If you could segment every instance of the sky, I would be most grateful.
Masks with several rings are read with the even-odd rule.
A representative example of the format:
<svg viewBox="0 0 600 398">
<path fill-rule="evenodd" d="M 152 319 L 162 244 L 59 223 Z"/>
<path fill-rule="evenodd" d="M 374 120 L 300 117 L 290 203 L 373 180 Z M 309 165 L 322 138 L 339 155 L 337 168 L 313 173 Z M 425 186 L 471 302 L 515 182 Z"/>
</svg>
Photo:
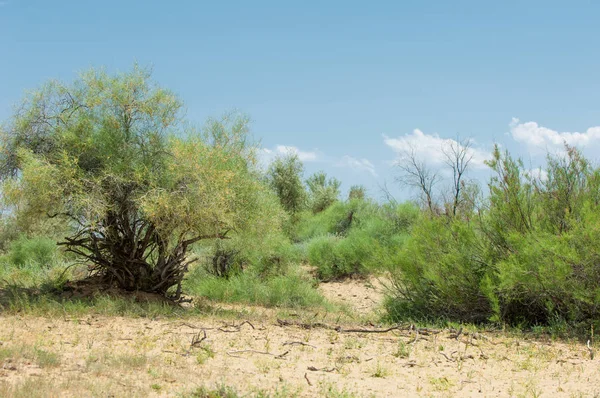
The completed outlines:
<svg viewBox="0 0 600 398">
<path fill-rule="evenodd" d="M 357 183 L 366 186 L 371 196 L 379 199 L 384 185 L 399 199 L 409 198 L 413 193 L 395 181 L 399 171 L 395 165 L 409 149 L 435 169 L 443 167 L 442 148 L 456 139 L 471 140 L 472 178 L 486 179 L 489 173 L 484 163 L 495 143 L 522 158 L 532 170 L 543 165 L 546 152 L 559 153 L 564 142 L 579 146 L 590 159 L 597 162 L 600 145 L 600 2 L 578 0 L 568 1 L 332 1 L 147 1 L 0 0 L 0 122 L 10 119 L 13 107 L 24 95 L 53 77 L 68 82 L 90 67 L 105 67 L 109 72 L 128 71 L 135 62 L 152 68 L 155 81 L 178 94 L 186 105 L 186 117 L 195 124 L 235 109 L 251 116 L 251 133 L 262 145 L 261 155 L 265 164 L 276 155 L 295 151 L 305 163 L 306 176 L 321 169 L 341 180 L 344 192 Z"/>
</svg>

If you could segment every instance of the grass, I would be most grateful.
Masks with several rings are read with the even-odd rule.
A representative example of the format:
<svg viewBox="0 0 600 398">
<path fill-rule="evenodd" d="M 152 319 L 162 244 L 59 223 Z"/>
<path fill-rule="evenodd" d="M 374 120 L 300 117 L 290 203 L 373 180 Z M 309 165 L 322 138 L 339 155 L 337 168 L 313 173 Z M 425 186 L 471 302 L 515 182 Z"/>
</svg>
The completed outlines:
<svg viewBox="0 0 600 398">
<path fill-rule="evenodd" d="M 41 368 L 53 368 L 59 366 L 61 362 L 60 355 L 52 351 L 34 346 L 22 345 L 20 346 L 4 347 L 0 347 L 0 364 L 11 363 L 15 363 L 19 361 L 32 361 Z"/>
<path fill-rule="evenodd" d="M 184 283 L 184 293 L 193 299 L 194 305 L 183 307 L 166 302 L 159 297 L 155 300 L 141 300 L 133 294 L 105 294 L 91 291 L 83 297 L 69 297 L 69 293 L 63 293 L 63 287 L 67 279 L 81 276 L 80 270 L 68 268 L 68 264 L 60 263 L 53 267 L 41 267 L 29 263 L 19 267 L 2 262 L 0 266 L 0 311 L 9 314 L 25 314 L 55 317 L 63 317 L 67 314 L 74 317 L 90 314 L 110 316 L 161 317 L 177 317 L 196 316 L 209 312 L 213 309 L 206 304 L 206 298 L 214 302 L 248 304 L 271 307 L 297 309 L 308 308 L 322 308 L 329 311 L 337 309 L 325 300 L 308 276 L 301 273 L 300 269 L 292 270 L 286 274 L 263 277 L 247 272 L 232 277 L 228 279 L 211 276 L 198 267 L 190 273 Z"/>
<path fill-rule="evenodd" d="M 298 271 L 291 271 L 285 275 L 278 275 L 267 278 L 262 278 L 250 272 L 234 275 L 228 279 L 212 276 L 205 273 L 198 267 L 191 274 L 185 285 L 186 291 L 194 295 L 205 297 L 213 301 L 228 303 L 239 303 L 257 305 L 268 307 L 303 308 L 311 308 L 322 307 L 330 310 L 335 309 L 316 289 L 313 283 Z"/>
<path fill-rule="evenodd" d="M 222 384 L 213 389 L 202 386 L 189 393 L 184 395 L 183 397 L 188 398 L 238 398 L 239 396 L 235 388 Z"/>
</svg>

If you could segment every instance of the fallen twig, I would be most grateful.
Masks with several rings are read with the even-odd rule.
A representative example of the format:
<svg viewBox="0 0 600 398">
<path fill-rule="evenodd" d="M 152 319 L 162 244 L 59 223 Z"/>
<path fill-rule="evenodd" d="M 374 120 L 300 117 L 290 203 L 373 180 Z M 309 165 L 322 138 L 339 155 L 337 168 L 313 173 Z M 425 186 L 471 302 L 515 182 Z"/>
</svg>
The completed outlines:
<svg viewBox="0 0 600 398">
<path fill-rule="evenodd" d="M 250 326 L 254 331 L 255 329 L 254 325 L 250 322 L 246 320 L 247 321 L 245 321 L 238 325 L 233 324 L 229 325 L 226 324 L 224 327 L 217 328 L 219 329 L 217 330 L 228 333 L 237 332 L 241 331 L 241 327 L 246 324 L 250 325 Z"/>
<path fill-rule="evenodd" d="M 305 373 L 304 377 L 307 382 L 309 386 L 312 386 L 312 384 L 309 379 L 307 375 L 307 373 Z"/>
<path fill-rule="evenodd" d="M 289 341 L 291 342 L 286 342 L 282 344 L 283 346 L 290 345 L 297 345 L 308 346 L 316 349 L 317 347 L 313 345 L 299 341 Z"/>
<path fill-rule="evenodd" d="M 307 369 L 310 371 L 322 371 L 330 373 L 335 371 L 338 369 L 334 368 L 317 368 L 313 366 L 309 366 Z"/>
<path fill-rule="evenodd" d="M 272 356 L 278 359 L 284 359 L 284 358 L 289 352 L 289 350 L 281 354 L 275 354 L 268 352 L 264 351 L 260 351 L 249 349 L 245 349 L 247 350 L 241 350 L 231 351 L 227 352 L 227 355 L 234 357 L 238 357 L 239 358 L 240 357 L 233 354 L 247 353 L 251 353 Z"/>
<path fill-rule="evenodd" d="M 197 334 L 193 336 L 191 344 L 191 347 L 195 347 L 201 344 L 207 337 L 206 331 L 204 329 L 203 331 L 203 336 L 204 337 L 200 338 L 200 333 Z"/>
<path fill-rule="evenodd" d="M 397 325 L 386 329 L 365 329 L 361 328 L 353 329 L 344 329 L 338 326 L 339 327 L 334 328 L 334 331 L 335 330 L 342 333 L 386 333 L 395 330 L 400 330 L 404 329 L 401 325 Z"/>
</svg>

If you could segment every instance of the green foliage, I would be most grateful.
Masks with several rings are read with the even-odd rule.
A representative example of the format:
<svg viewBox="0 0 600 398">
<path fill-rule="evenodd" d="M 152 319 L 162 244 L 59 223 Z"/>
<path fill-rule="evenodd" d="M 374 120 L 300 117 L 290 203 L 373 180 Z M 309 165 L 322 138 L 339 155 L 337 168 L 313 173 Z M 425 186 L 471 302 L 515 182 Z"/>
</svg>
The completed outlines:
<svg viewBox="0 0 600 398">
<path fill-rule="evenodd" d="M 392 269 L 392 277 L 395 289 L 395 299 L 387 301 L 387 310 L 393 320 L 404 317 L 432 320 L 445 316 L 450 319 L 471 322 L 479 322 L 486 321 L 492 313 L 490 303 L 480 288 L 489 268 L 485 261 L 485 251 L 471 225 L 460 220 L 449 220 L 445 218 L 424 217 L 413 227 L 411 237 L 405 244 Z"/>
<path fill-rule="evenodd" d="M 366 194 L 366 189 L 364 186 L 360 185 L 352 185 L 350 189 L 348 196 L 348 200 L 365 200 L 367 195 Z"/>
<path fill-rule="evenodd" d="M 12 242 L 11 242 L 7 256 L 8 261 L 12 264 L 19 267 L 26 265 L 30 265 L 42 267 L 50 267 L 56 260 L 58 255 L 56 242 L 54 240 L 44 237 L 29 238 L 22 236 Z"/>
<path fill-rule="evenodd" d="M 566 324 L 579 330 L 589 330 L 590 325 L 598 326 L 600 302 L 600 251 L 597 244 L 600 234 L 599 169 L 594 169 L 577 149 L 565 146 L 565 154 L 547 158 L 546 178 L 537 177 L 525 169 L 522 161 L 513 159 L 507 152 L 503 153 L 496 147 L 488 164 L 494 173 L 489 184 L 490 192 L 487 205 L 474 217 L 461 212 L 455 217 L 438 216 L 422 217 L 397 257 L 396 266 L 392 268 L 393 292 L 387 300 L 388 313 L 393 321 L 405 318 L 437 319 L 442 318 L 458 321 L 483 322 L 488 320 L 526 326 L 548 325 L 563 331 Z"/>
<path fill-rule="evenodd" d="M 296 271 L 291 271 L 285 274 L 266 277 L 262 277 L 251 270 L 234 275 L 227 279 L 207 275 L 202 267 L 196 267 L 189 275 L 185 282 L 186 290 L 192 294 L 221 302 L 242 303 L 272 307 L 309 308 L 326 305 L 325 299 L 318 292 L 313 284 Z"/>
<path fill-rule="evenodd" d="M 235 388 L 222 384 L 213 389 L 208 388 L 203 386 L 196 389 L 190 393 L 185 395 L 185 397 L 194 398 L 238 398 L 239 396 Z"/>
<path fill-rule="evenodd" d="M 284 210 L 291 214 L 295 214 L 303 210 L 306 206 L 307 195 L 306 190 L 302 182 L 302 177 L 304 170 L 304 166 L 296 154 L 291 154 L 283 157 L 278 157 L 271 163 L 267 172 L 267 178 L 270 186 L 276 193 Z"/>
<path fill-rule="evenodd" d="M 50 215 L 72 228 L 65 244 L 67 250 L 95 265 L 95 271 L 109 283 L 115 283 L 126 290 L 141 290 L 179 297 L 181 281 L 188 265 L 186 254 L 190 245 L 200 240 L 224 236 L 228 231 L 254 228 L 254 222 L 265 223 L 271 214 L 257 214 L 268 189 L 260 181 L 253 147 L 247 143 L 247 118 L 232 113 L 218 120 L 211 119 L 202 131 L 186 128 L 180 119 L 181 103 L 173 94 L 152 82 L 146 70 L 135 67 L 131 72 L 112 76 L 97 70 L 89 70 L 71 85 L 52 82 L 27 97 L 13 118 L 3 141 L 1 165 L 4 198 L 15 210 L 19 219 L 34 223 Z"/>
<path fill-rule="evenodd" d="M 366 200 L 352 200 L 352 201 L 336 203 L 326 210 L 311 217 L 307 217 L 300 222 L 298 235 L 307 240 L 307 256 L 310 264 L 317 267 L 317 274 L 320 279 L 327 280 L 356 275 L 362 275 L 391 266 L 397 252 L 407 238 L 411 226 L 419 216 L 419 208 L 410 204 L 398 205 L 380 205 Z"/>
<path fill-rule="evenodd" d="M 328 178 L 325 172 L 321 171 L 312 175 L 307 179 L 306 183 L 309 189 L 309 200 L 310 208 L 314 214 L 318 213 L 323 211 L 337 201 L 340 193 L 341 182 L 335 178 Z"/>
</svg>

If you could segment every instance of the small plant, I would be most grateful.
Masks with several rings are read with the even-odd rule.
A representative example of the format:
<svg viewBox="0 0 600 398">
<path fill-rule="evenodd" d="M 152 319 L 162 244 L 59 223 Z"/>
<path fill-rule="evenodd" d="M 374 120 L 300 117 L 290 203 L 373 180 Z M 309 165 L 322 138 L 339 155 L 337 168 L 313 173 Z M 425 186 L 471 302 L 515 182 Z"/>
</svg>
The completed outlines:
<svg viewBox="0 0 600 398">
<path fill-rule="evenodd" d="M 388 376 L 389 374 L 389 370 L 384 367 L 383 367 L 381 363 L 378 362 L 374 371 L 371 376 L 377 378 L 384 378 Z"/>
<path fill-rule="evenodd" d="M 196 360 L 197 364 L 201 365 L 205 363 L 208 359 L 210 359 L 214 358 L 215 354 L 211 347 L 204 344 L 200 346 L 200 351 L 196 356 Z"/>
<path fill-rule="evenodd" d="M 60 359 L 59 355 L 53 352 L 49 351 L 39 348 L 34 348 L 34 353 L 36 360 L 37 364 L 42 368 L 51 367 L 55 367 L 60 365 Z"/>
<path fill-rule="evenodd" d="M 454 383 L 446 377 L 441 377 L 439 378 L 432 378 L 430 379 L 430 383 L 435 390 L 438 391 L 447 391 L 452 387 L 454 386 Z"/>
<path fill-rule="evenodd" d="M 43 237 L 28 238 L 24 236 L 22 236 L 11 243 L 8 254 L 8 258 L 11 264 L 21 267 L 27 265 L 34 265 L 42 267 L 51 267 L 56 260 L 57 254 L 57 247 L 56 242 L 51 239 Z"/>
<path fill-rule="evenodd" d="M 184 396 L 187 398 L 238 398 L 239 396 L 237 392 L 233 387 L 222 384 L 213 389 L 211 389 L 203 386 Z"/>
<path fill-rule="evenodd" d="M 410 354 L 410 347 L 403 341 L 399 341 L 398 347 L 396 351 L 392 354 L 397 358 L 400 358 L 405 359 L 409 358 Z"/>
</svg>

